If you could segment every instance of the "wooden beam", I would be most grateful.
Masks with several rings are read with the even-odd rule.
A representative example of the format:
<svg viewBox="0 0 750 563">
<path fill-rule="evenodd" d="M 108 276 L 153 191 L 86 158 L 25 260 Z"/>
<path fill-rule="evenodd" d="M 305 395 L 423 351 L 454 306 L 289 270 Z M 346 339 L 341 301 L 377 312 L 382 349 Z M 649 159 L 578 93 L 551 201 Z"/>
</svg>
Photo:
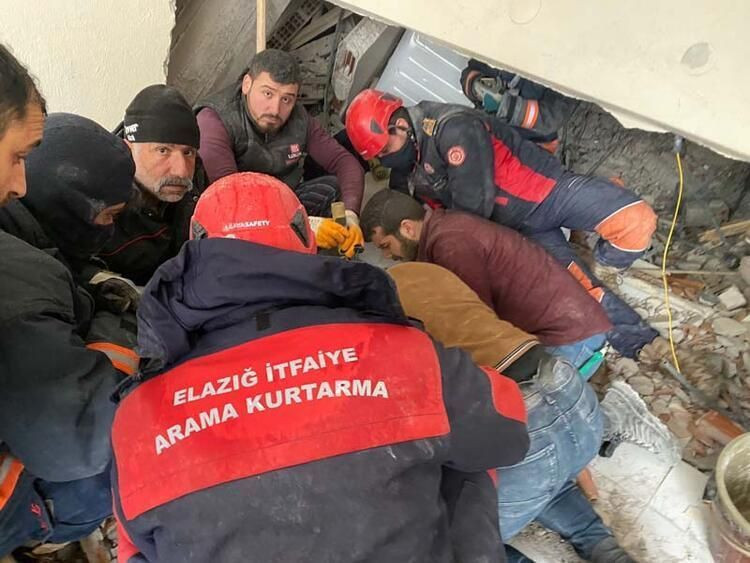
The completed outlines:
<svg viewBox="0 0 750 563">
<path fill-rule="evenodd" d="M 314 19 L 301 30 L 288 44 L 288 50 L 293 50 L 303 45 L 327 30 L 336 25 L 340 13 L 342 9 L 337 7 L 330 10 L 321 16 Z"/>
<path fill-rule="evenodd" d="M 266 0 L 256 0 L 256 54 L 266 49 Z"/>
<path fill-rule="evenodd" d="M 742 234 L 750 230 L 750 220 L 740 220 L 723 225 L 719 229 L 724 236 L 730 236 Z M 699 238 L 701 243 L 719 241 L 720 237 L 716 230 L 717 229 L 708 229 L 701 234 Z"/>
</svg>

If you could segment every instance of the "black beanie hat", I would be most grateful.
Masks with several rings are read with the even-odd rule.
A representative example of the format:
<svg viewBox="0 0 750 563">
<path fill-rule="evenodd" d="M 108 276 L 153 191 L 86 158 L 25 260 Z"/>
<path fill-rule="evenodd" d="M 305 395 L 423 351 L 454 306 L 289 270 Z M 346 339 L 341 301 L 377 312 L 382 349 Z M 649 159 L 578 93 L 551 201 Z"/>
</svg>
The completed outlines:
<svg viewBox="0 0 750 563">
<path fill-rule="evenodd" d="M 151 142 L 187 145 L 198 149 L 200 136 L 196 118 L 191 107 L 177 89 L 165 85 L 157 84 L 146 87 L 138 93 L 126 109 L 123 125 L 124 129 L 124 139 L 132 143 Z"/>
<path fill-rule="evenodd" d="M 22 202 L 31 212 L 53 243 L 66 255 L 86 257 L 96 253 L 111 235 L 111 230 L 94 224 L 95 216 L 106 207 L 128 202 L 132 196 L 135 167 L 130 151 L 124 142 L 93 121 L 81 116 L 64 113 L 52 113 L 47 119 L 44 127 L 43 142 L 29 154 L 26 160 L 26 174 L 28 191 Z"/>
</svg>

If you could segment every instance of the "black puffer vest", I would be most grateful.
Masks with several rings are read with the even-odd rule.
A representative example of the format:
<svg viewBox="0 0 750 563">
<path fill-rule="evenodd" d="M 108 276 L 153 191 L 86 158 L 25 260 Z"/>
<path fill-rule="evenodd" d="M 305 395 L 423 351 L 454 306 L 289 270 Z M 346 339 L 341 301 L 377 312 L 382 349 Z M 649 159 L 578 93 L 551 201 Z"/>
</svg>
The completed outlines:
<svg viewBox="0 0 750 563">
<path fill-rule="evenodd" d="M 280 179 L 294 189 L 302 179 L 303 171 L 302 166 L 306 152 L 307 133 L 310 117 L 300 103 L 296 104 L 288 120 L 280 130 L 274 134 L 264 134 L 256 130 L 247 112 L 245 98 L 239 86 L 235 84 L 218 92 L 197 104 L 194 109 L 196 113 L 205 108 L 211 108 L 218 114 L 232 140 L 235 159 L 239 171 L 251 171 L 265 173 Z"/>
</svg>

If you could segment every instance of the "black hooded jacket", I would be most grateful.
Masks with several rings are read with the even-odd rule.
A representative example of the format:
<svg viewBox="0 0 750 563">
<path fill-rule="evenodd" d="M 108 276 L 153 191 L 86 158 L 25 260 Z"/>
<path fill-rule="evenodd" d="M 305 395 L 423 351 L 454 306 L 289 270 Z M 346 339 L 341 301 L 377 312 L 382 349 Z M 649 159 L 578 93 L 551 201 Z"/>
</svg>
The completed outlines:
<svg viewBox="0 0 750 563">
<path fill-rule="evenodd" d="M 91 120 L 68 114 L 51 114 L 45 126 L 43 143 L 29 155 L 26 165 L 28 197 L 0 210 L 0 228 L 11 232 L 0 232 L 0 442 L 0 446 L 19 459 L 31 474 L 48 481 L 71 481 L 100 474 L 110 461 L 108 435 L 114 410 L 110 397 L 121 376 L 104 353 L 87 348 L 86 344 L 95 316 L 93 300 L 75 281 L 67 257 L 82 254 L 99 232 L 92 221 L 98 209 L 128 199 L 134 166 L 125 145 Z M 83 249 L 74 245 L 80 240 Z"/>
</svg>

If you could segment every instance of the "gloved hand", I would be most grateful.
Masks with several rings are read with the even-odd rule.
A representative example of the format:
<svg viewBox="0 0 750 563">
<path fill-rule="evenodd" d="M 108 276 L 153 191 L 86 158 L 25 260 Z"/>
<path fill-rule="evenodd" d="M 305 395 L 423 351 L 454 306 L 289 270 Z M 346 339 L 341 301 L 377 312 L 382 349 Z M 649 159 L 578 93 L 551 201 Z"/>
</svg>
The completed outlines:
<svg viewBox="0 0 750 563">
<path fill-rule="evenodd" d="M 88 284 L 95 301 L 97 310 L 103 310 L 118 314 L 129 310 L 134 312 L 137 308 L 140 297 L 140 293 L 134 283 L 127 279 L 112 272 L 101 270 L 89 280 Z"/>
<path fill-rule="evenodd" d="M 340 254 L 344 255 L 350 259 L 363 250 L 364 246 L 364 239 L 362 231 L 359 225 L 353 224 L 345 228 L 347 231 L 347 235 L 344 241 L 338 246 Z"/>
<path fill-rule="evenodd" d="M 346 240 L 349 233 L 347 228 L 337 223 L 331 218 L 310 217 L 310 223 L 315 234 L 317 246 L 324 249 L 330 249 L 339 248 Z"/>
</svg>

